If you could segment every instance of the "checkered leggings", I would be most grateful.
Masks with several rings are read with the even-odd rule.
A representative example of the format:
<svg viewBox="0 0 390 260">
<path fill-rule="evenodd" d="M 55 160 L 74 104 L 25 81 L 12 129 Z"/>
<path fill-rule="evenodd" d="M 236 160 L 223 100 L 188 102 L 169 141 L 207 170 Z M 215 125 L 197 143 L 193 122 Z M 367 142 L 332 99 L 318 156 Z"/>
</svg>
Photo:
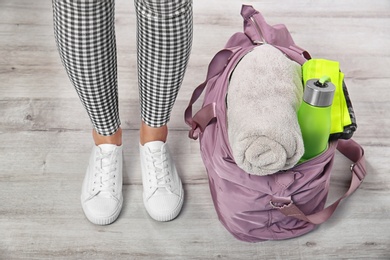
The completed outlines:
<svg viewBox="0 0 390 260">
<path fill-rule="evenodd" d="M 97 132 L 102 135 L 111 135 L 117 131 L 120 125 L 118 106 L 116 44 L 115 35 L 115 5 L 114 0 L 52 0 L 53 5 L 54 31 L 56 41 L 62 62 L 70 79 L 76 90 Z M 159 127 L 166 124 L 169 120 L 172 108 L 181 85 L 188 60 L 192 41 L 192 0 L 134 0 L 137 14 L 137 46 L 139 91 L 142 120 L 151 127 Z"/>
</svg>

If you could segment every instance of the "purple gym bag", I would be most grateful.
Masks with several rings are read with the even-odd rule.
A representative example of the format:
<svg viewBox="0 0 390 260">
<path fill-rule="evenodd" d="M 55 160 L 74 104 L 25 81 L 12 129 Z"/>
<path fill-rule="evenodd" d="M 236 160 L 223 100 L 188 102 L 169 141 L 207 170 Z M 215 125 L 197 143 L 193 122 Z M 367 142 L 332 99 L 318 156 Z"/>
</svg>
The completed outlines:
<svg viewBox="0 0 390 260">
<path fill-rule="evenodd" d="M 366 175 L 364 156 L 364 152 L 361 146 L 351 139 L 331 141 L 326 151 L 320 155 L 288 170 L 265 176 L 257 176 L 248 174 L 236 165 L 229 145 L 226 126 L 226 105 L 225 100 L 230 74 L 240 59 L 251 50 L 260 44 L 264 43 L 271 44 L 283 52 L 291 59 L 301 64 L 311 57 L 307 52 L 295 45 L 287 28 L 283 25 L 270 26 L 265 21 L 261 14 L 250 6 L 243 4 L 241 14 L 244 19 L 244 33 L 240 32 L 233 35 L 229 40 L 224 49 L 217 53 L 209 65 L 206 81 L 195 89 L 185 113 L 185 121 L 191 128 L 189 137 L 195 139 L 199 138 L 201 155 L 207 171 L 210 189 L 214 205 L 220 221 L 230 233 L 240 240 L 251 242 L 286 239 L 302 235 L 312 230 L 319 224 L 323 223 L 332 215 L 339 203 L 357 189 Z M 341 198 L 325 208 L 326 201 L 329 189 L 330 176 L 336 148 L 354 163 L 351 166 L 352 177 L 349 189 Z M 192 106 L 201 95 L 206 88 L 202 107 L 193 117 Z"/>
</svg>

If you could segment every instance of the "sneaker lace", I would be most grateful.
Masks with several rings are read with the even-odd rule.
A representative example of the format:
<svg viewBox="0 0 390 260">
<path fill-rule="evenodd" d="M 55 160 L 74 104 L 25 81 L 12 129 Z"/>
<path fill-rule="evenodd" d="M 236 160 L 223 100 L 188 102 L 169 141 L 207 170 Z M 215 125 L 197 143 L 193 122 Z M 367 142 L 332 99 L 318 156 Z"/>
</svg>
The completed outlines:
<svg viewBox="0 0 390 260">
<path fill-rule="evenodd" d="M 107 153 L 100 152 L 97 156 L 96 159 L 96 164 L 94 178 L 93 187 L 92 191 L 96 192 L 96 194 L 102 192 L 106 192 L 110 193 L 115 192 L 115 184 L 116 186 L 115 180 L 116 176 L 115 173 L 117 169 L 117 160 L 115 150 Z"/>
<path fill-rule="evenodd" d="M 163 151 L 159 150 L 151 150 L 151 148 L 147 154 L 146 159 L 148 163 L 149 184 L 150 184 L 149 188 L 156 190 L 160 188 L 164 188 L 170 193 L 172 193 L 171 188 L 172 188 L 170 184 L 171 180 L 171 175 L 169 170 L 168 163 L 167 164 L 168 159 L 166 155 Z"/>
</svg>

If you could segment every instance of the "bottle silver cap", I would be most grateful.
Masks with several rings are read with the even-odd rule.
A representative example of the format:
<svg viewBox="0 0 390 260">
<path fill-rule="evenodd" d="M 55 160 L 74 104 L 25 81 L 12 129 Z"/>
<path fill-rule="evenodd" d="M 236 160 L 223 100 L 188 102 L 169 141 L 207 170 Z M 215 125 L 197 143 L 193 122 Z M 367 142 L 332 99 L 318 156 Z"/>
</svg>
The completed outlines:
<svg viewBox="0 0 390 260">
<path fill-rule="evenodd" d="M 311 79 L 307 81 L 306 86 L 304 91 L 303 100 L 307 103 L 313 106 L 322 107 L 327 107 L 331 105 L 332 104 L 335 90 L 335 88 L 334 84 L 330 82 L 325 82 L 321 87 L 321 84 L 316 84 L 317 81 L 318 83 L 318 79 Z"/>
</svg>

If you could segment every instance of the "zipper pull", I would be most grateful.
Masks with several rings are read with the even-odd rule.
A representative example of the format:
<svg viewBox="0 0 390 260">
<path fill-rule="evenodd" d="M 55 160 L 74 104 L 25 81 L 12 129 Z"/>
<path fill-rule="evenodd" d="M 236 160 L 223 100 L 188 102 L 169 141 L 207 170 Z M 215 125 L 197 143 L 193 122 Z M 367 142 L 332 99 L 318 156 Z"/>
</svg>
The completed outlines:
<svg viewBox="0 0 390 260">
<path fill-rule="evenodd" d="M 259 40 L 254 40 L 253 42 L 254 44 L 259 45 L 265 44 L 267 43 L 264 37 L 263 38 L 263 33 L 260 26 L 259 25 L 253 16 L 252 16 L 248 18 L 250 19 L 250 20 L 254 26 L 255 29 L 257 33 L 260 38 L 260 42 Z"/>
</svg>

